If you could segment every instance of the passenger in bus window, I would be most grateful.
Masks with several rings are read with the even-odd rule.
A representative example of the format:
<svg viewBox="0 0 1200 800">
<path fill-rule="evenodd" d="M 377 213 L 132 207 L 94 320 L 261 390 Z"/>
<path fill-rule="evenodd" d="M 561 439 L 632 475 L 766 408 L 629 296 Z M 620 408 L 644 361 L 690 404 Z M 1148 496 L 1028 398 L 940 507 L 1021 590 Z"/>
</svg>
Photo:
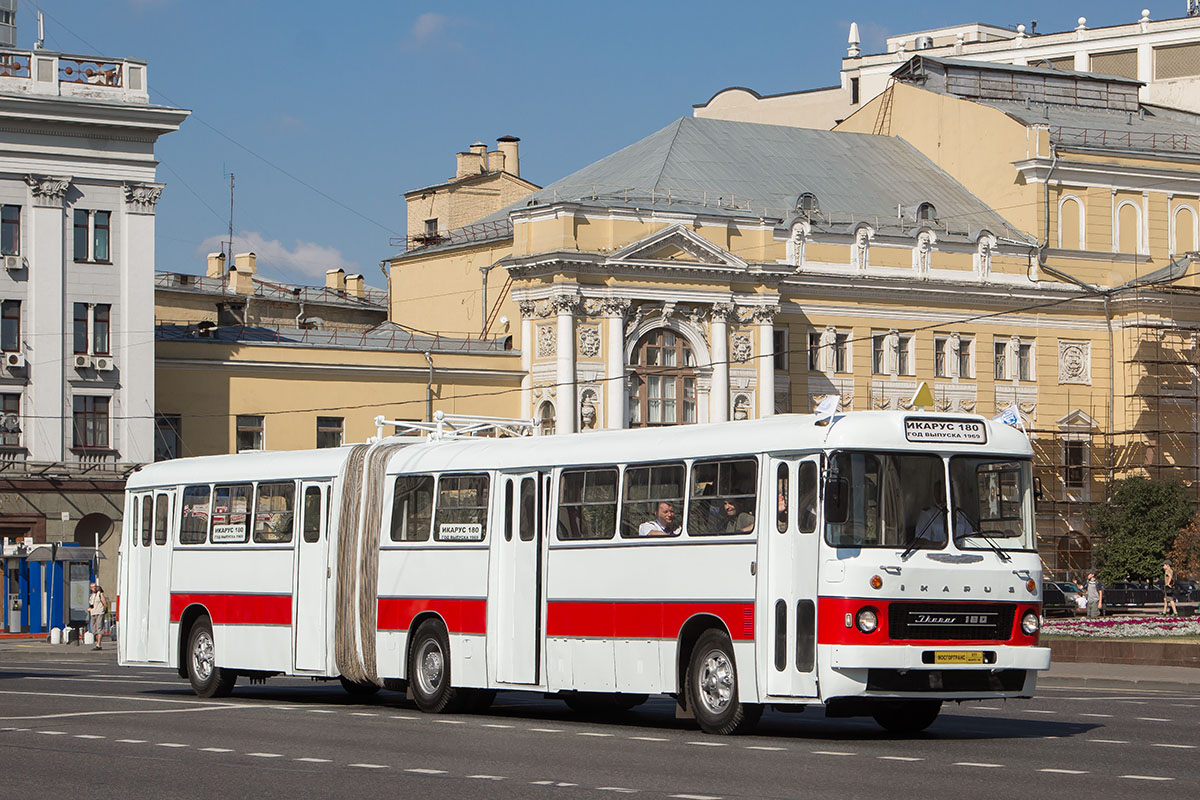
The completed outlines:
<svg viewBox="0 0 1200 800">
<path fill-rule="evenodd" d="M 947 514 L 944 483 L 941 479 L 934 482 L 929 504 L 920 513 L 914 531 L 914 537 L 909 541 L 927 543 L 938 546 L 944 544 L 946 536 L 945 518 Z"/>
<path fill-rule="evenodd" d="M 754 515 L 741 509 L 740 499 L 728 498 L 724 500 L 723 507 L 726 518 L 724 532 L 747 532 L 754 529 Z"/>
<path fill-rule="evenodd" d="M 639 536 L 667 536 L 675 534 L 678 528 L 676 520 L 676 513 L 673 503 L 663 501 L 658 503 L 655 518 L 642 523 L 639 527 L 638 532 Z"/>
</svg>

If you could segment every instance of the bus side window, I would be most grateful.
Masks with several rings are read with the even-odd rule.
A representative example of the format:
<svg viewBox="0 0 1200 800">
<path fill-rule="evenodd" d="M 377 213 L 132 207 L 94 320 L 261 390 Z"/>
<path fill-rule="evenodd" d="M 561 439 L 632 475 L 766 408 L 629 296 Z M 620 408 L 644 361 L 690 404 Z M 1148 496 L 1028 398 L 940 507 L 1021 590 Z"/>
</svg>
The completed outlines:
<svg viewBox="0 0 1200 800">
<path fill-rule="evenodd" d="M 535 538 L 538 516 L 536 482 L 533 478 L 522 478 L 520 494 L 520 504 L 519 537 L 521 541 L 531 541 Z"/>
<path fill-rule="evenodd" d="M 486 535 L 490 476 L 486 473 L 474 474 L 441 475 L 438 485 L 438 494 L 434 528 L 436 541 L 482 541 Z"/>
<path fill-rule="evenodd" d="M 757 507 L 757 462 L 753 459 L 744 458 L 693 463 L 687 522 L 688 535 L 733 534 L 753 531 L 755 525 L 754 512 Z"/>
<path fill-rule="evenodd" d="M 560 493 L 557 534 L 559 540 L 585 540 L 612 539 L 615 533 L 617 510 L 617 468 L 603 468 L 597 469 L 563 471 L 560 477 Z"/>
<path fill-rule="evenodd" d="M 432 475 L 401 475 L 395 480 L 390 537 L 392 541 L 425 541 L 429 540 L 432 518 L 434 479 Z"/>
<path fill-rule="evenodd" d="M 314 486 L 310 486 L 305 489 L 303 504 L 302 533 L 304 542 L 309 543 L 319 542 L 320 535 L 321 488 Z"/>
<path fill-rule="evenodd" d="M 259 483 L 257 488 L 254 533 L 254 541 L 262 543 L 287 543 L 292 541 L 294 514 L 295 484 L 291 482 Z"/>
<path fill-rule="evenodd" d="M 152 495 L 144 495 L 142 499 L 141 532 L 142 546 L 148 546 L 151 544 L 153 519 L 153 510 Z"/>
<path fill-rule="evenodd" d="M 212 524 L 209 537 L 209 543 L 246 543 L 249 539 L 249 508 L 252 488 L 250 484 L 238 484 L 235 485 L 216 486 L 214 490 L 214 501 L 211 516 Z"/>
<path fill-rule="evenodd" d="M 777 530 L 781 533 L 786 532 L 788 523 L 787 508 L 789 500 L 789 465 L 785 463 L 780 463 L 777 470 L 776 493 L 777 523 Z"/>
<path fill-rule="evenodd" d="M 656 520 L 661 502 L 670 504 L 674 512 L 674 530 L 660 530 L 661 524 L 653 525 L 655 536 L 677 536 L 681 529 L 686 468 L 684 464 L 664 464 L 664 465 L 630 466 L 625 469 L 621 516 L 621 535 L 625 538 L 638 538 L 643 524 Z"/>
<path fill-rule="evenodd" d="M 140 522 L 141 524 L 141 508 L 142 498 L 139 496 L 133 496 L 133 502 L 131 520 L 128 539 L 133 547 L 138 546 L 141 533 Z"/>
<path fill-rule="evenodd" d="M 167 538 L 167 528 L 169 519 L 170 503 L 170 499 L 168 495 L 164 494 L 158 494 L 156 500 L 154 527 L 154 544 L 159 545 L 166 544 Z"/>
<path fill-rule="evenodd" d="M 801 533 L 810 533 L 816 530 L 816 514 L 818 475 L 817 464 L 811 460 L 799 464 L 798 477 L 797 527 Z"/>
<path fill-rule="evenodd" d="M 211 491 L 208 485 L 186 486 L 183 495 L 179 540 L 181 544 L 201 544 L 206 541 L 209 524 Z"/>
</svg>

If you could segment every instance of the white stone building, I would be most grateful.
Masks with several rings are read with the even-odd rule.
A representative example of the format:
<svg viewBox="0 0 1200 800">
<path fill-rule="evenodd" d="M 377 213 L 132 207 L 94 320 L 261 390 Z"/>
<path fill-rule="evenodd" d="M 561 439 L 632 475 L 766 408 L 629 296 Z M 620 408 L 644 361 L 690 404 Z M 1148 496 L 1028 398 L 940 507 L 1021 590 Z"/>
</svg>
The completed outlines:
<svg viewBox="0 0 1200 800">
<path fill-rule="evenodd" d="M 177 130 L 189 112 L 151 104 L 147 87 L 147 65 L 141 61 L 0 48 L 0 338 L 0 537 L 32 536 L 35 541 L 74 541 L 89 545 L 106 536 L 121 517 L 124 477 L 133 466 L 154 460 L 154 325 L 155 207 L 164 186 L 156 181 L 155 144 L 159 136 Z M 116 536 L 110 538 L 103 574 L 114 568 Z"/>
</svg>

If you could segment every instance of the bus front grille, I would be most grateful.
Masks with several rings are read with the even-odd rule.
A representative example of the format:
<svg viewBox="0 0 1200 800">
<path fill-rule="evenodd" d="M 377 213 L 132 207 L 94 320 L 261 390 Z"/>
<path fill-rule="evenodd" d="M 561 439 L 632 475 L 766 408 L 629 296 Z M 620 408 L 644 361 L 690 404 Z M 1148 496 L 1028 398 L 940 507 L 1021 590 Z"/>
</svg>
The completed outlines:
<svg viewBox="0 0 1200 800">
<path fill-rule="evenodd" d="M 888 628 L 891 640 L 924 641 L 1008 641 L 1012 636 L 1015 605 L 996 603 L 900 603 L 891 603 L 888 610 Z"/>
</svg>

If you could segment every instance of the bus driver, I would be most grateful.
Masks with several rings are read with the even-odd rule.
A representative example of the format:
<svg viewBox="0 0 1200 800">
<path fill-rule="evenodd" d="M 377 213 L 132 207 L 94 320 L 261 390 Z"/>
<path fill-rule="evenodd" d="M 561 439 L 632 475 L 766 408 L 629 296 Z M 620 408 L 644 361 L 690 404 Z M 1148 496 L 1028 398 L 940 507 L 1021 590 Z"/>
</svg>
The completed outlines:
<svg viewBox="0 0 1200 800">
<path fill-rule="evenodd" d="M 639 527 L 638 536 L 666 536 L 675 534 L 678 526 L 675 520 L 675 510 L 673 504 L 667 501 L 658 502 L 655 518 L 642 523 Z"/>
</svg>

